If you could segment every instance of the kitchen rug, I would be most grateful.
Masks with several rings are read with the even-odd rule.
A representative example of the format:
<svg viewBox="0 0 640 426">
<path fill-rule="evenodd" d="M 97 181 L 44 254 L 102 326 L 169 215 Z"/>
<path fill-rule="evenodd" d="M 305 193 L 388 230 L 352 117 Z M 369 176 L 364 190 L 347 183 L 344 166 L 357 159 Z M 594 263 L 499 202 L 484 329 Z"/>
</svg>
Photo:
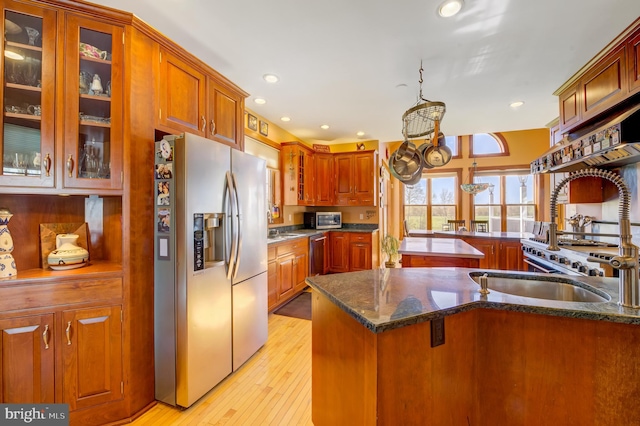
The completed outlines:
<svg viewBox="0 0 640 426">
<path fill-rule="evenodd" d="M 303 292 L 281 307 L 274 311 L 274 314 L 298 318 L 302 319 L 311 320 L 312 316 L 312 305 L 311 292 L 305 291 Z"/>
</svg>

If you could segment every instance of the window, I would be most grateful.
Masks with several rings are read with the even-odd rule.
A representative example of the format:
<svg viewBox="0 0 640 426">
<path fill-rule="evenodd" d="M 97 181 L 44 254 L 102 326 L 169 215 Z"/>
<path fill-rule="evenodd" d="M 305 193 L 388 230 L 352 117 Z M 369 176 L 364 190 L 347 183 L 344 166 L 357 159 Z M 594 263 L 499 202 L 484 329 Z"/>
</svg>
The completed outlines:
<svg viewBox="0 0 640 426">
<path fill-rule="evenodd" d="M 473 200 L 475 220 L 489 220 L 489 231 L 522 232 L 532 232 L 535 219 L 534 189 L 533 176 L 527 171 L 488 171 L 484 172 L 477 172 L 474 181 L 479 182 L 487 182 L 493 185 L 487 190 L 475 195 Z"/>
<path fill-rule="evenodd" d="M 460 148 L 459 150 L 460 142 L 460 138 L 457 136 L 446 136 L 445 139 L 445 143 L 447 147 L 451 150 L 452 158 L 460 158 Z"/>
<path fill-rule="evenodd" d="M 479 157 L 498 156 L 509 155 L 508 144 L 502 135 L 498 133 L 479 133 L 471 136 L 470 139 L 470 157 Z"/>
<path fill-rule="evenodd" d="M 459 172 L 451 172 L 440 174 L 431 174 L 422 178 L 419 183 L 413 186 L 404 186 L 404 218 L 407 222 L 408 229 L 413 230 L 442 229 L 442 225 L 450 219 L 456 219 L 457 215 L 457 206 L 456 202 L 458 190 Z"/>
</svg>

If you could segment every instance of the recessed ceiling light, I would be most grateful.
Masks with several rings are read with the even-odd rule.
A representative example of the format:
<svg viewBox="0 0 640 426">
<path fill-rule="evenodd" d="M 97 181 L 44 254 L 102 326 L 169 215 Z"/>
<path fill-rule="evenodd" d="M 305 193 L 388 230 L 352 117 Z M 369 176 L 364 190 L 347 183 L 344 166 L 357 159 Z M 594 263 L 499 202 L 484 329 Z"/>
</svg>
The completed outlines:
<svg viewBox="0 0 640 426">
<path fill-rule="evenodd" d="M 517 102 L 512 102 L 510 105 L 510 107 L 515 108 L 517 108 L 525 104 L 524 103 L 523 101 L 515 101 Z"/>
<path fill-rule="evenodd" d="M 328 129 L 329 129 L 329 125 L 325 124 L 324 124 L 319 127 L 325 130 Z"/>
<path fill-rule="evenodd" d="M 438 8 L 438 14 L 443 17 L 447 18 L 456 15 L 462 8 L 464 3 L 463 0 L 445 0 Z"/>
<path fill-rule="evenodd" d="M 291 121 L 291 118 L 287 116 L 284 116 L 280 118 L 282 120 L 280 121 L 287 122 Z"/>
<path fill-rule="evenodd" d="M 262 98 L 255 98 L 254 101 L 257 105 L 258 104 L 262 105 L 266 103 L 266 100 Z"/>
<path fill-rule="evenodd" d="M 273 74 L 265 74 L 263 77 L 264 80 L 270 83 L 275 83 L 279 81 L 279 77 Z"/>
<path fill-rule="evenodd" d="M 359 131 L 355 134 L 360 137 L 365 135 L 365 132 L 361 131 Z"/>
</svg>

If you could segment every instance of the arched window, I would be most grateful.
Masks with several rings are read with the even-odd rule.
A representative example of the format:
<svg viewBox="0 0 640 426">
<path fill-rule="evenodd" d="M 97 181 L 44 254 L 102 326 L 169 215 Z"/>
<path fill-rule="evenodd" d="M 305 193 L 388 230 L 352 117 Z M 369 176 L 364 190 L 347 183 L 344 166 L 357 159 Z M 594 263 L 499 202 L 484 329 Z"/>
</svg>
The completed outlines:
<svg viewBox="0 0 640 426">
<path fill-rule="evenodd" d="M 470 136 L 470 157 L 509 156 L 509 149 L 505 138 L 500 133 L 480 133 Z"/>
</svg>

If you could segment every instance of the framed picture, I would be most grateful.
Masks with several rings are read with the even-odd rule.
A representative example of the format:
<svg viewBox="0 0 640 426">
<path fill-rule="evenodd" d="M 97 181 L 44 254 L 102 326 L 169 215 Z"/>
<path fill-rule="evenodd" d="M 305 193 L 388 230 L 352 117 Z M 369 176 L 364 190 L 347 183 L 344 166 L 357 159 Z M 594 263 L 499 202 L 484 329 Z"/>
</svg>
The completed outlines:
<svg viewBox="0 0 640 426">
<path fill-rule="evenodd" d="M 268 136 L 268 123 L 264 122 L 265 121 L 260 121 L 260 134 L 262 134 L 264 136 Z"/>
<path fill-rule="evenodd" d="M 257 131 L 258 129 L 258 122 L 257 118 L 254 115 L 250 114 L 246 114 L 248 115 L 248 119 L 247 126 L 250 130 Z"/>
</svg>

